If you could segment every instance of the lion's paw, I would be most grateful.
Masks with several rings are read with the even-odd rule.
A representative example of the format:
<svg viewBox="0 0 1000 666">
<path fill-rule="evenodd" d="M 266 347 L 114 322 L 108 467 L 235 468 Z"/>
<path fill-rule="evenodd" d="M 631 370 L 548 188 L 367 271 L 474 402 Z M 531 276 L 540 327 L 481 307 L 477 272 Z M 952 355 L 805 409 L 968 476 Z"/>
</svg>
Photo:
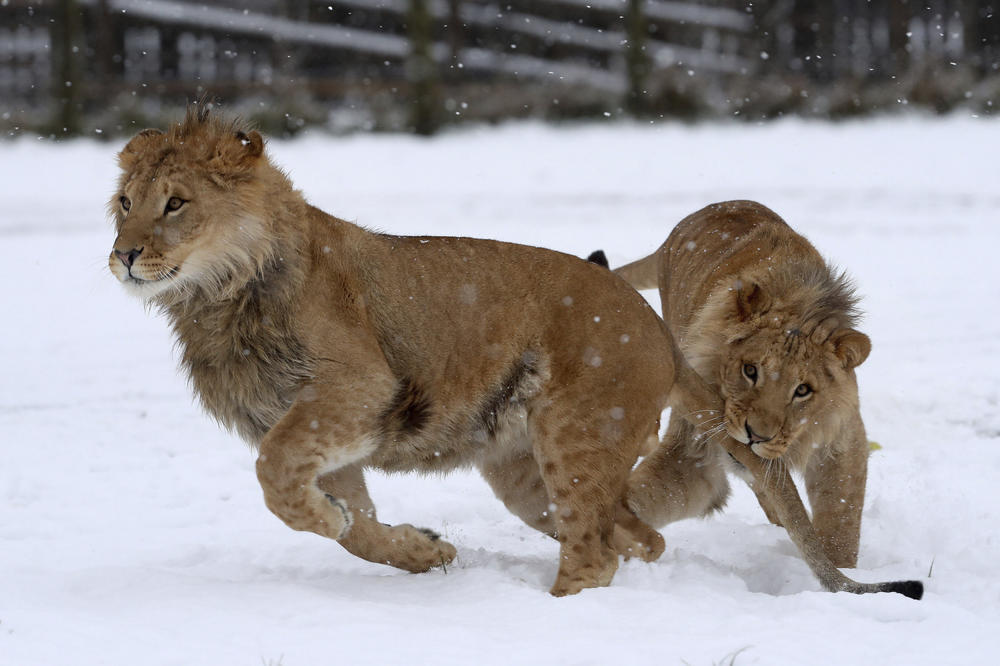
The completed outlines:
<svg viewBox="0 0 1000 666">
<path fill-rule="evenodd" d="M 562 597 L 576 594 L 585 589 L 609 586 L 618 566 L 618 560 L 617 555 L 608 549 L 605 560 L 599 565 L 592 565 L 574 569 L 566 565 L 565 560 L 558 573 L 556 581 L 550 590 L 550 594 L 556 597 Z"/>
<path fill-rule="evenodd" d="M 456 550 L 453 545 L 442 539 L 437 533 L 425 528 L 417 528 L 411 525 L 399 525 L 392 528 L 392 545 L 393 555 L 387 563 L 411 572 L 418 573 L 427 571 L 434 567 L 445 566 L 453 561 L 457 554 Z"/>
<path fill-rule="evenodd" d="M 664 551 L 666 546 L 663 536 L 649 527 L 641 537 L 634 535 L 619 525 L 615 525 L 611 543 L 616 552 L 627 561 L 633 557 L 637 557 L 646 562 L 652 562 L 658 559 Z"/>
</svg>

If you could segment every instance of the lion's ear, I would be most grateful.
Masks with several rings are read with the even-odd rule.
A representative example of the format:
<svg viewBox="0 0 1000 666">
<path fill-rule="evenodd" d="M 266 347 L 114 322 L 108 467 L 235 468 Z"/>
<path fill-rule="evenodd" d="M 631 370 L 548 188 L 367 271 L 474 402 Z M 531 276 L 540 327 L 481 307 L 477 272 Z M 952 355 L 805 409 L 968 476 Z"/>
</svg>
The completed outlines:
<svg viewBox="0 0 1000 666">
<path fill-rule="evenodd" d="M 249 132 L 236 132 L 219 140 L 215 147 L 215 153 L 208 162 L 214 180 L 223 186 L 228 186 L 250 177 L 264 151 L 264 139 L 257 130 Z"/>
<path fill-rule="evenodd" d="M 132 138 L 118 155 L 118 161 L 121 168 L 126 170 L 130 168 L 134 165 L 137 159 L 154 141 L 163 136 L 164 133 L 160 130 L 151 128 L 142 130 Z"/>
<path fill-rule="evenodd" d="M 263 151 L 263 139 L 259 132 L 253 130 L 248 133 L 237 132 L 236 137 L 245 148 L 247 156 L 253 158 L 259 157 Z"/>
<path fill-rule="evenodd" d="M 770 298 L 763 288 L 757 283 L 738 279 L 734 284 L 736 314 L 741 321 L 745 321 L 766 311 L 770 306 Z"/>
<path fill-rule="evenodd" d="M 868 336 L 854 329 L 840 329 L 830 337 L 835 354 L 842 362 L 846 369 L 853 369 L 865 361 L 871 350 L 871 342 Z"/>
<path fill-rule="evenodd" d="M 261 156 L 263 152 L 264 143 L 261 135 L 256 131 L 251 131 L 247 133 L 237 132 L 218 141 L 214 156 L 208 161 L 215 175 L 225 181 L 237 181 L 249 177 Z"/>
</svg>

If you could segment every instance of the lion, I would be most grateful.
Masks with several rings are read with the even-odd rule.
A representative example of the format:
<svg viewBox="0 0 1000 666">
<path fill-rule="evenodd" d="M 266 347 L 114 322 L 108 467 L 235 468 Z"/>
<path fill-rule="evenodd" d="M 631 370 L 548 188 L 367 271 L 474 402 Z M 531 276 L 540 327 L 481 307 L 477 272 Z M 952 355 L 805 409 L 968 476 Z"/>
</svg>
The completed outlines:
<svg viewBox="0 0 1000 666">
<path fill-rule="evenodd" d="M 109 259 L 110 269 L 127 290 L 164 311 L 178 340 L 183 365 L 205 410 L 257 450 L 256 471 L 266 506 L 289 527 L 329 537 L 358 557 L 417 573 L 452 562 L 457 550 L 429 529 L 380 523 L 365 484 L 364 470 L 437 472 L 473 466 L 512 513 L 560 542 L 559 569 L 550 593 L 560 596 L 611 583 L 620 553 L 654 560 L 665 549 L 662 537 L 625 507 L 625 486 L 643 442 L 657 432 L 660 414 L 669 403 L 682 414 L 720 407 L 718 396 L 684 361 L 663 322 L 636 291 L 601 267 L 555 251 L 490 240 L 449 237 L 401 237 L 372 232 L 312 207 L 266 154 L 262 136 L 239 122 L 206 111 L 204 104 L 166 131 L 142 130 L 118 154 L 121 173 L 110 207 L 117 235 Z"/>
<path fill-rule="evenodd" d="M 707 206 L 682 220 L 654 254 L 614 270 L 638 290 L 659 287 L 663 316 L 688 362 L 722 395 L 725 404 L 723 416 L 702 421 L 721 437 L 725 433 L 746 445 L 760 458 L 789 466 L 803 474 L 812 512 L 812 521 L 825 553 L 837 567 L 856 567 L 870 446 L 860 414 L 855 369 L 869 356 L 871 340 L 855 328 L 859 318 L 856 292 L 845 274 L 834 271 L 811 244 L 768 208 L 751 201 L 730 201 Z M 662 441 L 642 462 L 628 483 L 627 503 L 641 519 L 656 527 L 682 518 L 707 515 L 725 506 L 729 493 L 726 470 L 746 473 L 721 447 L 708 445 L 713 436 L 703 437 L 674 410 Z M 781 524 L 778 509 L 762 490 L 760 480 L 748 479 L 770 521 Z"/>
</svg>

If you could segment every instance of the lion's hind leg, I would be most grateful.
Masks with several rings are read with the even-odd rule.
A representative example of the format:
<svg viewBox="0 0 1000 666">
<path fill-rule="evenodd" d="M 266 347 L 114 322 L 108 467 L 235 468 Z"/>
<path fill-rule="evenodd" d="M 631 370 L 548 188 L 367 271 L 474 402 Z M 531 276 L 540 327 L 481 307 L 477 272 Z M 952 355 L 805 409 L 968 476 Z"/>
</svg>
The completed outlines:
<svg viewBox="0 0 1000 666">
<path fill-rule="evenodd" d="M 511 512 L 521 518 L 528 525 L 554 538 L 558 538 L 554 513 L 555 507 L 549 496 L 536 459 L 529 450 L 493 459 L 481 465 L 480 471 L 497 496 Z M 666 548 L 662 536 L 635 516 L 621 501 L 616 509 L 612 543 L 614 549 L 626 559 L 637 557 L 645 561 L 655 561 Z"/>
<path fill-rule="evenodd" d="M 536 458 L 540 464 L 541 474 L 552 502 L 556 523 L 557 538 L 560 543 L 560 565 L 556 580 L 550 591 L 555 597 L 574 594 L 586 588 L 609 585 L 618 567 L 618 553 L 612 543 L 618 506 L 635 452 L 619 445 L 621 440 L 618 436 L 594 437 L 601 427 L 587 421 L 592 411 L 578 405 L 573 407 L 577 414 L 565 414 L 560 418 L 548 410 L 544 416 L 539 415 L 533 428 Z"/>
</svg>

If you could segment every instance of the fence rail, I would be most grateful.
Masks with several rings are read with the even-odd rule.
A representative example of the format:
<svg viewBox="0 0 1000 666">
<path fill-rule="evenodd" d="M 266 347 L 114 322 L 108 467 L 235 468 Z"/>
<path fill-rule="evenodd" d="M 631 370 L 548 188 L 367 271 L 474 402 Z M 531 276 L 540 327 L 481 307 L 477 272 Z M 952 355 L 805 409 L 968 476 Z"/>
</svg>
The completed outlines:
<svg viewBox="0 0 1000 666">
<path fill-rule="evenodd" d="M 298 122 L 282 121 L 290 132 L 304 119 L 326 121 L 329 109 L 352 109 L 375 125 L 431 132 L 443 122 L 466 117 L 491 119 L 528 113 L 562 116 L 606 113 L 772 116 L 787 112 L 851 114 L 911 101 L 945 109 L 962 103 L 990 113 L 1000 84 L 1000 3 L 960 0 L 803 0 L 694 2 L 647 0 L 263 0 L 206 3 L 183 0 L 3 0 L 0 4 L 0 111 L 7 128 L 40 128 L 31 118 L 47 118 L 50 132 L 75 133 L 93 126 L 113 133 L 128 119 L 208 93 L 235 103 L 255 99 L 259 115 L 298 116 Z"/>
</svg>

